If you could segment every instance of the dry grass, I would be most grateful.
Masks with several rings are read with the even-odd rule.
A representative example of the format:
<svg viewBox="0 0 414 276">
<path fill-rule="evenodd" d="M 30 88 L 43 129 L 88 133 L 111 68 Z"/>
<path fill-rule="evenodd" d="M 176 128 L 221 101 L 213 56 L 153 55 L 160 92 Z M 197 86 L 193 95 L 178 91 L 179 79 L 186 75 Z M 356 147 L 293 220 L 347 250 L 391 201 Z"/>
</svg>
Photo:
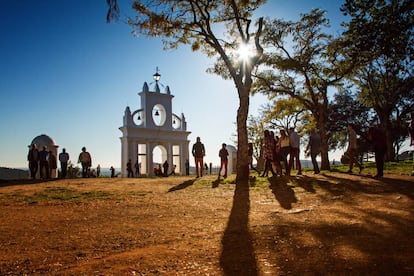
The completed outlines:
<svg viewBox="0 0 414 276">
<path fill-rule="evenodd" d="M 379 180 L 363 176 L 332 173 L 314 176 L 310 174 L 272 179 L 258 178 L 249 189 L 237 189 L 232 180 L 218 181 L 212 175 L 197 179 L 186 177 L 175 177 L 152 179 L 75 179 L 44 182 L 20 181 L 0 181 L 0 275 L 159 275 L 300 275 L 304 274 L 409 275 L 414 274 L 414 177 L 391 175 Z"/>
</svg>

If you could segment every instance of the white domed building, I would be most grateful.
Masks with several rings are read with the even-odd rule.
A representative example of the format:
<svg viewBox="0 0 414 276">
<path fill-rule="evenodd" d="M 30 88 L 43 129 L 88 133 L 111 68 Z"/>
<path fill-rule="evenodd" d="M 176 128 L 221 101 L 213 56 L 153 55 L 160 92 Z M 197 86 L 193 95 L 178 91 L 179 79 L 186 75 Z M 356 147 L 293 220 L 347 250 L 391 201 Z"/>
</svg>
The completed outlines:
<svg viewBox="0 0 414 276">
<path fill-rule="evenodd" d="M 237 149 L 235 146 L 231 145 L 227 145 L 226 148 L 229 154 L 228 159 L 228 172 L 229 174 L 236 173 L 237 171 Z"/>
</svg>

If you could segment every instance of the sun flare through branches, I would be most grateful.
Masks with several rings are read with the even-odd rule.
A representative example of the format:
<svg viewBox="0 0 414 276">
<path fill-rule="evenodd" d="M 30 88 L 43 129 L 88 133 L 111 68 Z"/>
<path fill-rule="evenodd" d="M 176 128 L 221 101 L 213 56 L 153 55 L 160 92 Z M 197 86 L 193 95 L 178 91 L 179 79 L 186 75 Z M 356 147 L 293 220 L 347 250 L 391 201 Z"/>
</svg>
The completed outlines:
<svg viewBox="0 0 414 276">
<path fill-rule="evenodd" d="M 253 56 L 255 55 L 255 51 L 252 45 L 244 43 L 241 43 L 236 51 L 236 55 L 238 60 L 242 62 L 248 63 Z"/>
</svg>

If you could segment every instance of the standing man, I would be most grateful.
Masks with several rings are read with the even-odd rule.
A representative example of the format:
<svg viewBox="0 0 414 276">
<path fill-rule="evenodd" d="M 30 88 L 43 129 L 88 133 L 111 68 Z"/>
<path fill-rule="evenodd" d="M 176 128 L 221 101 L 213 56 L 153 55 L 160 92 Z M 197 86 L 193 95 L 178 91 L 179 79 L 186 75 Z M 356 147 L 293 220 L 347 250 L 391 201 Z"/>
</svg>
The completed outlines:
<svg viewBox="0 0 414 276">
<path fill-rule="evenodd" d="M 299 157 L 300 155 L 300 137 L 293 127 L 292 126 L 289 130 L 290 150 L 289 169 L 289 171 L 291 171 L 293 167 L 294 162 L 296 161 L 296 168 L 298 171 L 298 175 L 302 175 L 300 159 Z"/>
<path fill-rule="evenodd" d="M 313 166 L 314 174 L 319 174 L 320 172 L 318 164 L 316 160 L 317 155 L 320 153 L 321 149 L 321 138 L 319 134 L 314 130 L 316 129 L 311 129 L 310 133 L 309 140 L 306 150 L 306 153 L 310 151 L 310 155 Z"/>
<path fill-rule="evenodd" d="M 132 162 L 130 158 L 126 165 L 127 169 L 127 176 L 128 178 L 133 177 L 133 175 Z"/>
<path fill-rule="evenodd" d="M 348 148 L 346 152 L 349 158 L 349 168 L 348 173 L 352 173 L 353 165 L 356 164 L 359 168 L 359 173 L 361 173 L 362 169 L 362 165 L 358 162 L 357 157 L 357 138 L 356 133 L 354 129 L 354 125 L 350 123 L 349 125 L 348 123 Z"/>
<path fill-rule="evenodd" d="M 205 155 L 205 150 L 204 146 L 201 142 L 200 136 L 196 138 L 196 143 L 193 145 L 192 150 L 192 155 L 194 156 L 195 160 L 196 172 L 197 178 L 201 176 L 202 178 L 203 174 L 203 158 Z"/>
<path fill-rule="evenodd" d="M 35 144 L 32 144 L 30 149 L 28 153 L 28 157 L 27 158 L 29 163 L 30 175 L 32 179 L 36 179 L 36 176 L 38 169 L 39 153 L 37 149 Z"/>
<path fill-rule="evenodd" d="M 135 169 L 135 176 L 138 177 L 140 176 L 140 163 L 138 161 L 138 159 L 137 159 L 134 165 Z"/>
<path fill-rule="evenodd" d="M 44 145 L 42 151 L 39 152 L 40 170 L 40 178 L 45 179 L 49 179 L 49 167 L 48 156 L 49 152 L 47 151 L 45 146 Z"/>
<path fill-rule="evenodd" d="M 68 153 L 67 153 L 65 148 L 63 148 L 61 153 L 59 155 L 59 159 L 61 167 L 61 178 L 66 178 L 67 174 L 67 170 L 69 158 L 70 158 Z"/>
<path fill-rule="evenodd" d="M 89 152 L 87 152 L 85 147 L 83 147 L 78 159 L 78 163 L 81 163 L 82 167 L 82 177 L 84 178 L 89 177 L 89 171 L 92 164 L 91 156 Z"/>
<path fill-rule="evenodd" d="M 229 154 L 226 148 L 226 144 L 224 143 L 223 142 L 222 147 L 219 152 L 220 162 L 220 167 L 218 176 L 220 179 L 220 175 L 223 168 L 224 166 L 224 173 L 223 177 L 226 178 L 227 178 L 228 162 L 228 156 Z"/>
<path fill-rule="evenodd" d="M 374 177 L 376 178 L 383 177 L 383 172 L 386 152 L 387 150 L 386 135 L 384 131 L 378 127 L 374 126 L 373 126 L 369 128 L 368 133 L 368 137 L 369 141 L 373 144 L 374 149 L 376 166 L 377 170 L 377 174 Z"/>
<path fill-rule="evenodd" d="M 55 178 L 56 176 L 57 165 L 57 161 L 56 157 L 53 153 L 52 151 L 49 151 L 48 159 L 49 171 L 49 177 Z"/>
</svg>

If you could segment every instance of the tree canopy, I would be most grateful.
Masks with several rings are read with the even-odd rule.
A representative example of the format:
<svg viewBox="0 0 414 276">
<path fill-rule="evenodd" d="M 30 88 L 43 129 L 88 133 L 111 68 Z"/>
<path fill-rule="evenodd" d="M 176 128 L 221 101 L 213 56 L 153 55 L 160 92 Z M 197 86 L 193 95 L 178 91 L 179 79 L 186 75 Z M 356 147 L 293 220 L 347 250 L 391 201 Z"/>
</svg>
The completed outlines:
<svg viewBox="0 0 414 276">
<path fill-rule="evenodd" d="M 126 19 L 130 26 L 139 34 L 150 37 L 160 37 L 163 41 L 165 48 L 171 49 L 183 44 L 188 45 L 195 51 L 200 50 L 210 57 L 217 57 L 217 63 L 210 71 L 233 80 L 239 97 L 239 107 L 237 113 L 238 154 L 237 159 L 237 181 L 247 183 L 249 174 L 248 165 L 248 141 L 246 124 L 249 108 L 249 101 L 251 86 L 253 82 L 252 73 L 262 59 L 263 49 L 260 44 L 260 39 L 263 26 L 263 18 L 259 18 L 255 23 L 252 19 L 254 11 L 266 2 L 265 0 L 245 0 L 241 1 L 231 0 L 224 1 L 218 0 L 187 0 L 183 1 L 169 0 L 149 0 L 143 1 L 135 0 L 131 5 L 137 16 Z M 118 10 L 116 0 L 107 0 L 109 7 L 108 19 L 114 18 Z M 249 55 L 242 55 L 242 49 L 249 49 Z"/>
</svg>

